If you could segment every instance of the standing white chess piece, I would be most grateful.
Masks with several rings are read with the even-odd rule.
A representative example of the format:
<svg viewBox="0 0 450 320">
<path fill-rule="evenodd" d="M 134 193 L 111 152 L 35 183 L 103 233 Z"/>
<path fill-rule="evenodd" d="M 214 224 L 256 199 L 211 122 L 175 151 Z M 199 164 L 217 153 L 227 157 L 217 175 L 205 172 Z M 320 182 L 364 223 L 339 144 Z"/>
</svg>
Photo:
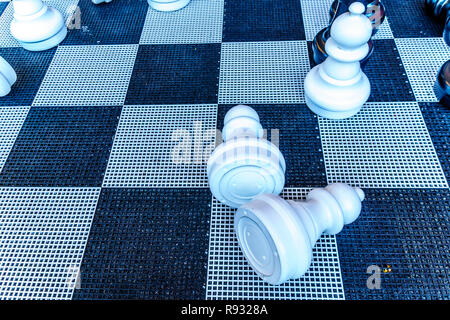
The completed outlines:
<svg viewBox="0 0 450 320">
<path fill-rule="evenodd" d="M 40 0 L 13 0 L 14 14 L 14 18 L 11 24 L 10 29 L 11 33 L 25 49 L 32 51 L 41 51 L 46 50 L 58 45 L 67 36 L 67 29 L 62 14 L 54 8 L 48 6 Z"/>
<path fill-rule="evenodd" d="M 10 91 L 11 90 L 11 86 L 16 82 L 17 78 L 16 72 L 14 70 L 11 66 L 6 60 L 1 57 L 0 58 L 0 97 L 6 96 Z"/>
<path fill-rule="evenodd" d="M 342 15 L 335 20 L 331 28 L 331 37 L 326 43 L 325 50 L 329 56 L 323 63 L 313 68 L 308 74 L 305 80 L 305 96 L 307 105 L 312 111 L 321 116 L 332 119 L 343 119 L 355 115 L 369 98 L 371 89 L 367 76 L 362 72 L 359 61 L 365 57 L 369 51 L 368 42 L 372 34 L 372 23 L 364 14 L 366 8 L 361 2 L 355 2 L 348 7 L 350 12 Z"/>
<path fill-rule="evenodd" d="M 190 0 L 148 0 L 149 5 L 154 9 L 160 11 L 175 11 L 183 8 L 189 4 Z"/>
</svg>

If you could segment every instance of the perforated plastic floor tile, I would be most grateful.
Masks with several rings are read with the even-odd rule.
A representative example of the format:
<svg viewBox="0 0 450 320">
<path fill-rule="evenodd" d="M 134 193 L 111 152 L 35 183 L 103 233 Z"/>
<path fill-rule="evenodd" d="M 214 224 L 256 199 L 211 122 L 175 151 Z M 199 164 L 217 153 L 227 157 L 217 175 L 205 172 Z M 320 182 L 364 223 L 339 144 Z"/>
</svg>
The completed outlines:
<svg viewBox="0 0 450 320">
<path fill-rule="evenodd" d="M 122 105 L 125 99 L 137 52 L 139 45 L 107 45 L 105 46 L 59 46 L 51 64 L 33 103 L 34 106 L 83 106 L 87 105 L 98 106 L 109 106 Z"/>
<path fill-rule="evenodd" d="M 15 141 L 17 136 L 28 113 L 30 107 L 0 107 L 0 171 L 1 173 L 4 164 Z"/>
<path fill-rule="evenodd" d="M 13 15 L 14 11 L 12 2 L 10 2 L 3 12 L 0 17 L 0 47 L 21 47 L 17 40 L 11 35 L 10 30 L 10 24 L 13 19 Z M 79 0 L 43 0 L 46 4 L 58 10 L 63 16 L 66 21 L 71 17 L 75 10 L 77 6 Z"/>
<path fill-rule="evenodd" d="M 371 83 L 371 95 L 369 99 L 370 102 L 379 102 L 410 101 L 414 101 L 414 94 L 410 84 L 401 58 L 395 44 L 394 40 L 390 39 L 385 39 L 383 40 L 374 40 L 374 52 L 364 69 L 365 74 L 367 75 Z"/>
<path fill-rule="evenodd" d="M 319 118 L 319 125 L 328 182 L 342 182 L 362 187 L 397 188 L 449 188 L 418 105 L 416 102 L 399 102 L 395 103 L 367 103 L 358 114 L 353 117 L 339 121 Z"/>
<path fill-rule="evenodd" d="M 427 15 L 425 9 L 424 0 L 411 0 L 405 1 L 389 0 L 383 2 L 386 8 L 386 12 L 389 19 L 391 28 L 395 38 L 420 37 L 437 37 L 442 36 L 443 29 L 443 25 L 438 23 L 434 18 Z"/>
<path fill-rule="evenodd" d="M 121 109 L 120 107 L 55 107 L 39 108 L 33 107 L 31 108 L 0 175 L 0 185 L 4 186 L 59 187 L 100 187 L 103 179 Z"/>
<path fill-rule="evenodd" d="M 220 53 L 220 44 L 195 44 L 181 45 L 167 44 L 165 45 L 141 45 L 138 52 L 126 99 L 126 104 L 190 104 L 217 103 Z"/>
<path fill-rule="evenodd" d="M 173 12 L 160 12 L 149 7 L 142 34 L 140 41 L 141 44 L 170 44 L 179 43 L 183 44 L 192 43 L 220 43 L 222 39 L 224 0 L 194 0 L 186 7 L 181 10 Z"/>
<path fill-rule="evenodd" d="M 74 290 L 78 285 L 78 273 L 98 197 L 100 192 L 100 188 L 0 188 L 0 254 L 0 300 L 7 299 L 70 299 Z"/>
<path fill-rule="evenodd" d="M 445 43 L 442 38 L 427 38 L 395 39 L 396 44 L 415 95 L 417 101 L 422 102 L 438 102 L 433 88 L 439 68 L 450 58 L 450 49 Z"/>
<path fill-rule="evenodd" d="M 56 49 L 53 49 L 42 52 L 29 52 L 22 48 L 0 48 L 0 56 L 7 60 L 14 69 L 17 75 L 17 80 L 11 88 L 11 92 L 6 96 L 0 98 L 0 106 L 30 106 L 32 103 L 56 51 Z"/>
<path fill-rule="evenodd" d="M 450 299 L 450 279 L 449 252 L 450 240 L 449 236 L 450 228 L 450 195 L 448 189 L 435 190 L 431 189 L 365 189 L 366 198 L 363 204 L 363 209 L 359 219 L 344 228 L 342 232 L 336 236 L 339 250 L 339 254 L 346 299 Z M 368 289 L 367 280 L 374 273 L 367 273 L 367 268 L 372 265 L 377 266 L 381 269 L 380 284 L 380 289 Z"/>
<path fill-rule="evenodd" d="M 299 105 L 251 105 L 259 114 L 263 128 L 267 131 L 268 140 L 279 146 L 280 150 L 285 158 L 287 164 L 285 177 L 286 177 L 285 185 L 291 187 L 321 187 L 326 185 L 326 181 L 325 170 L 317 118 L 304 104 Z M 218 115 L 218 129 L 222 131 L 223 125 L 223 120 L 227 111 L 233 106 L 231 105 L 220 105 Z"/>
<path fill-rule="evenodd" d="M 148 8 L 148 4 L 147 0 L 115 0 L 108 4 L 96 5 L 92 3 L 92 0 L 79 0 L 79 6 L 81 27 L 70 29 L 67 37 L 62 45 L 95 45 L 118 44 L 138 44 L 140 38 Z"/>
<path fill-rule="evenodd" d="M 449 182 L 450 177 L 450 152 L 449 148 L 450 144 L 450 108 L 438 103 L 419 103 L 422 113 L 424 119 L 438 156 L 442 167 Z"/>
<path fill-rule="evenodd" d="M 208 268 L 208 278 L 206 292 L 206 299 L 345 299 L 340 270 L 339 259 L 335 237 L 323 235 L 313 248 L 313 259 L 310 269 L 302 278 L 289 281 L 281 285 L 274 286 L 263 282 L 251 268 L 242 253 L 237 242 L 233 228 L 233 218 L 235 210 L 221 204 L 213 198 L 209 247 Z M 309 190 L 288 188 L 284 190 L 282 195 L 285 199 L 300 200 L 305 198 Z"/>
<path fill-rule="evenodd" d="M 302 12 L 299 0 L 286 0 L 282 1 L 268 0 L 239 1 L 225 0 L 225 5 L 223 35 L 223 41 L 227 42 L 246 41 L 244 42 L 263 41 L 278 41 L 305 40 L 305 36 L 302 17 Z"/>
<path fill-rule="evenodd" d="M 217 110 L 217 105 L 168 105 L 164 106 L 125 106 L 122 112 L 103 184 L 104 187 L 208 187 L 206 171 L 206 163 L 215 144 L 215 129 Z"/>
<path fill-rule="evenodd" d="M 286 41 L 282 42 L 248 42 L 222 43 L 219 92 L 219 103 L 227 104 L 231 103 L 235 104 L 240 103 L 268 103 L 275 104 L 304 103 L 304 79 L 309 69 L 307 41 Z"/>
<path fill-rule="evenodd" d="M 81 290 L 75 290 L 74 299 L 203 299 L 205 295 L 209 221 L 210 217 L 210 191 L 205 189 L 102 189 L 96 212 L 86 247 L 80 274 Z"/>
</svg>

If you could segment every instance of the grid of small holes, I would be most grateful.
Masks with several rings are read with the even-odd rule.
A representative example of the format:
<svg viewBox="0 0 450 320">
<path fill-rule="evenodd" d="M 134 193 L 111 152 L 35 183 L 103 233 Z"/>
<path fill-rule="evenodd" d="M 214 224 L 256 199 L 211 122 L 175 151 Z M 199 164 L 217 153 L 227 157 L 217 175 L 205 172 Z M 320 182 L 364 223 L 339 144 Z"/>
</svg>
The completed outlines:
<svg viewBox="0 0 450 320">
<path fill-rule="evenodd" d="M 171 12 L 162 12 L 149 8 L 140 41 L 141 44 L 172 44 L 181 43 L 185 44 L 190 43 L 220 43 L 222 39 L 224 0 L 197 0 L 192 2 L 182 10 Z"/>
<path fill-rule="evenodd" d="M 285 41 L 283 42 L 222 43 L 219 89 L 219 103 L 223 104 L 232 103 L 303 103 L 305 100 L 304 96 L 303 83 L 305 77 L 310 68 L 307 45 L 307 41 Z"/>
<path fill-rule="evenodd" d="M 13 15 L 14 11 L 12 1 L 6 8 L 0 18 L 0 47 L 19 47 L 21 46 L 17 40 L 11 35 L 10 30 L 10 24 L 13 19 Z M 65 21 L 72 15 L 79 1 L 80 0 L 43 0 L 48 6 L 53 7 L 63 14 Z"/>
<path fill-rule="evenodd" d="M 210 139 L 208 132 L 213 133 L 215 129 L 217 113 L 217 105 L 164 105 L 160 106 L 127 106 L 123 108 L 103 184 L 104 187 L 207 187 L 206 163 L 210 152 L 214 147 L 215 135 Z M 187 149 L 178 149 L 182 146 L 187 146 Z"/>
<path fill-rule="evenodd" d="M 76 284 L 78 272 L 100 190 L 99 188 L 84 189 L 52 188 L 0 188 L 0 195 L 0 252 L 0 267 L 1 271 L 0 286 L 0 299 L 70 299 Z"/>
<path fill-rule="evenodd" d="M 0 107 L 0 173 L 18 134 L 27 115 L 30 107 Z"/>
<path fill-rule="evenodd" d="M 340 270 L 339 259 L 335 237 L 324 235 L 319 239 L 313 250 L 313 260 L 309 270 L 302 278 L 288 281 L 283 284 L 275 286 L 268 284 L 261 280 L 251 268 L 242 253 L 238 245 L 233 228 L 233 220 L 234 210 L 213 199 L 212 204 L 208 266 L 208 277 L 206 295 L 206 299 L 344 299 L 344 294 Z M 309 190 L 289 188 L 284 190 L 281 196 L 287 199 L 295 200 L 304 199 Z"/>
<path fill-rule="evenodd" d="M 87 105 L 100 106 L 107 106 L 122 105 L 125 99 L 137 52 L 139 45 L 109 45 L 105 46 L 60 46 L 57 50 L 33 103 L 36 106 L 49 106 L 53 105 L 66 106 L 83 106 Z"/>
<path fill-rule="evenodd" d="M 422 102 L 438 102 L 433 88 L 439 68 L 450 58 L 450 49 L 445 43 L 442 38 L 403 38 L 401 39 L 395 39 L 396 44 L 415 95 L 417 101 Z"/>
<path fill-rule="evenodd" d="M 443 188 L 448 186 L 418 105 L 414 102 L 401 102 L 397 103 L 367 103 L 356 116 L 342 121 L 329 120 L 324 118 L 319 118 L 319 125 L 328 182 L 342 182 L 363 187 L 399 188 Z"/>
</svg>

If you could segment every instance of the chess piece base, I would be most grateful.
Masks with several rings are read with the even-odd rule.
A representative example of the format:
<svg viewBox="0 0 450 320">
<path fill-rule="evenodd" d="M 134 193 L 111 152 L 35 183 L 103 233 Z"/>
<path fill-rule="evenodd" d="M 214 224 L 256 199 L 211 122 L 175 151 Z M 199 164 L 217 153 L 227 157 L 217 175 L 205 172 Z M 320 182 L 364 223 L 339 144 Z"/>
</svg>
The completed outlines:
<svg viewBox="0 0 450 320">
<path fill-rule="evenodd" d="M 17 81 L 17 77 L 16 73 L 9 63 L 4 59 L 0 56 L 0 97 L 6 96 L 11 90 L 11 86 Z"/>
<path fill-rule="evenodd" d="M 160 11 L 174 11 L 179 10 L 183 8 L 189 4 L 190 0 L 184 0 L 164 1 L 152 0 L 148 0 L 149 5 L 154 9 Z"/>
<path fill-rule="evenodd" d="M 23 47 L 25 49 L 31 51 L 44 51 L 52 48 L 56 46 L 64 40 L 67 35 L 67 30 L 65 27 L 62 29 L 56 34 L 52 37 L 48 39 L 38 42 L 25 42 L 19 41 L 19 42 Z"/>
</svg>

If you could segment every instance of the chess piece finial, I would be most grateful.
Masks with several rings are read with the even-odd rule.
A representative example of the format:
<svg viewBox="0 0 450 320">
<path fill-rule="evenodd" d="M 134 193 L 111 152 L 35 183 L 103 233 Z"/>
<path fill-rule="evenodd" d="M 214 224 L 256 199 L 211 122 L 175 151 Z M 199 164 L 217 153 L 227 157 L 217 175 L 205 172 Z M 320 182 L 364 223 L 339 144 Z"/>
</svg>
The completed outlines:
<svg viewBox="0 0 450 320">
<path fill-rule="evenodd" d="M 4 58 L 0 57 L 0 97 L 6 96 L 10 92 L 11 88 L 12 85 L 16 82 L 17 78 L 16 72 L 14 70 L 11 66 Z"/>
<path fill-rule="evenodd" d="M 368 41 L 371 37 L 372 27 L 370 20 L 364 14 L 365 7 L 362 3 L 356 2 L 350 5 L 349 12 L 338 17 L 334 22 L 330 30 L 331 36 L 325 46 L 328 57 L 323 63 L 313 68 L 305 78 L 305 96 L 307 105 L 312 111 L 321 116 L 332 119 L 342 119 L 350 117 L 357 113 L 368 99 L 370 94 L 370 83 L 366 75 L 361 71 L 360 60 L 366 56 L 369 50 Z"/>
<path fill-rule="evenodd" d="M 331 26 L 335 19 L 341 15 L 347 12 L 349 7 L 354 0 L 335 0 L 332 4 L 330 10 L 330 21 L 328 26 L 320 31 L 315 37 L 312 44 L 313 54 L 313 58 L 316 64 L 322 63 L 328 56 L 325 50 L 325 42 L 329 39 Z M 385 8 L 381 0 L 363 0 L 361 1 L 366 7 L 365 15 L 372 21 L 372 36 L 376 34 L 379 29 L 379 27 L 384 21 L 386 16 L 385 12 Z M 373 53 L 374 48 L 373 43 L 370 39 L 368 43 L 369 47 L 369 52 L 360 62 L 363 68 Z"/>
<path fill-rule="evenodd" d="M 160 11 L 175 11 L 183 8 L 189 4 L 190 0 L 148 0 L 148 4 L 154 9 Z"/>
<path fill-rule="evenodd" d="M 364 192 L 358 188 L 353 188 L 345 184 L 335 183 L 322 188 L 313 189 L 308 195 L 305 202 L 297 202 L 283 199 L 278 196 L 270 194 L 260 195 L 250 202 L 240 207 L 235 215 L 234 226 L 238 241 L 243 253 L 252 267 L 263 280 L 274 285 L 280 284 L 290 279 L 295 279 L 304 275 L 310 266 L 312 259 L 312 249 L 322 233 L 333 235 L 339 233 L 345 224 L 350 224 L 358 218 L 361 210 L 361 203 L 364 199 Z"/>
<path fill-rule="evenodd" d="M 49 49 L 58 45 L 67 36 L 67 29 L 62 14 L 54 8 L 48 6 L 41 0 L 13 0 L 14 14 L 14 18 L 11 24 L 10 29 L 11 33 L 26 50 L 35 51 L 41 51 Z"/>
<path fill-rule="evenodd" d="M 212 194 L 221 202 L 235 208 L 251 200 L 258 195 L 264 193 L 280 194 L 284 186 L 286 165 L 284 158 L 279 149 L 274 144 L 263 138 L 263 131 L 258 115 L 254 109 L 243 105 L 239 105 L 230 109 L 225 116 L 222 134 L 224 142 L 215 149 L 208 161 L 207 168 L 208 180 Z"/>
</svg>

